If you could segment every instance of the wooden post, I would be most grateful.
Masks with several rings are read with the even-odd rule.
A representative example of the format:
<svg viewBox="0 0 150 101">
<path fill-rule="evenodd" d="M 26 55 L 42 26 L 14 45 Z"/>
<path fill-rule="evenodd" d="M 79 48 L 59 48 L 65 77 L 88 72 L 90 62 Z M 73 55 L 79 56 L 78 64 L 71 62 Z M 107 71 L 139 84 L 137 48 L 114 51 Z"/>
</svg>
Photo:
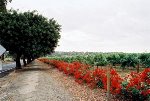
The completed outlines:
<svg viewBox="0 0 150 101">
<path fill-rule="evenodd" d="M 107 101 L 110 101 L 110 65 L 108 65 L 107 68 Z"/>
</svg>

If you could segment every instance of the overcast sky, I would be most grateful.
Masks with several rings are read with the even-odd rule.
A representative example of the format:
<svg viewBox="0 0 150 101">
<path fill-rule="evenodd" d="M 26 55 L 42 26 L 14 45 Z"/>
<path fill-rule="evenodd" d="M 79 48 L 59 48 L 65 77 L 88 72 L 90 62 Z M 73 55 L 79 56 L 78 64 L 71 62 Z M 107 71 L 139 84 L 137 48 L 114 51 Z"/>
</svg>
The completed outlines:
<svg viewBox="0 0 150 101">
<path fill-rule="evenodd" d="M 62 24 L 61 38 L 59 41 L 60 46 L 55 49 L 58 51 L 88 51 L 111 52 L 146 52 L 150 52 L 150 0 L 12 0 L 12 3 L 8 4 L 8 8 L 19 9 L 20 11 L 37 10 L 41 14 L 49 18 L 54 18 L 61 26 Z"/>
</svg>

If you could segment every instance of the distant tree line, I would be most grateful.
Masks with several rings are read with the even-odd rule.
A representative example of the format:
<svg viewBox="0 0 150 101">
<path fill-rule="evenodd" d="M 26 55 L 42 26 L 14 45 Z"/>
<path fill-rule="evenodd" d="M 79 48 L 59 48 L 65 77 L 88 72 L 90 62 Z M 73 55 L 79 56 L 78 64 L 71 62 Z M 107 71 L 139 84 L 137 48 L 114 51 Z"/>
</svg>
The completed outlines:
<svg viewBox="0 0 150 101">
<path fill-rule="evenodd" d="M 149 68 L 150 68 L 150 53 L 121 53 L 123 52 L 117 53 L 118 52 L 110 53 L 93 52 L 81 52 L 83 53 L 79 52 L 80 53 L 76 52 L 55 52 L 57 53 L 53 53 L 51 57 L 50 55 L 49 58 L 53 59 L 62 60 L 66 62 L 71 62 L 69 63 L 76 61 L 78 61 L 82 63 L 89 64 L 92 66 L 97 66 L 95 67 L 103 66 L 112 65 L 110 66 L 114 67 L 118 66 L 122 68 L 123 71 L 125 68 L 132 67 L 137 69 L 137 72 L 139 72 L 140 67 Z"/>
</svg>

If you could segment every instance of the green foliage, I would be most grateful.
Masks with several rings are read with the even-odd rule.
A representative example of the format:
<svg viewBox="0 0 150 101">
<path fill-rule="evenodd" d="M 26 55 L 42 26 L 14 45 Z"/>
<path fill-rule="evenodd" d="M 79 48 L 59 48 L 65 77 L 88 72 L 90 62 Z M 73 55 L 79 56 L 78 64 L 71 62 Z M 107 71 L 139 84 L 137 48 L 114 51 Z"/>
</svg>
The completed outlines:
<svg viewBox="0 0 150 101">
<path fill-rule="evenodd" d="M 6 12 L 0 13 L 0 36 L 0 44 L 1 44 L 12 54 L 16 54 L 23 55 L 29 57 L 33 57 L 35 58 L 45 54 L 52 53 L 57 46 L 58 40 L 60 37 L 60 25 L 53 19 L 48 19 L 39 14 L 34 11 L 30 12 L 18 13 L 20 12 L 13 10 L 11 10 Z"/>
<path fill-rule="evenodd" d="M 67 62 L 71 59 L 72 63 L 74 61 L 78 61 L 82 63 L 89 64 L 93 66 L 105 66 L 109 64 L 113 65 L 114 66 L 119 65 L 117 66 L 121 66 L 121 68 L 132 67 L 136 68 L 139 65 L 143 65 L 145 67 L 150 67 L 150 53 L 108 53 L 88 52 L 84 53 L 80 52 L 81 53 L 75 52 L 66 52 L 60 53 L 62 52 L 57 52 L 51 56 L 49 57 L 52 57 L 56 59 L 59 57 L 60 60 L 65 60 Z"/>
<path fill-rule="evenodd" d="M 120 55 L 115 53 L 116 54 L 110 54 L 107 58 L 108 62 L 112 64 L 114 67 L 116 64 L 120 64 L 121 61 L 119 60 L 121 60 Z"/>
<path fill-rule="evenodd" d="M 136 67 L 136 65 L 140 63 L 140 59 L 139 61 L 138 56 L 137 54 L 126 54 L 125 56 L 121 58 L 121 67 L 123 67 L 123 68 L 127 66 L 128 67 Z"/>
<path fill-rule="evenodd" d="M 94 58 L 94 62 L 96 66 L 106 66 L 108 62 L 107 61 L 106 56 L 103 54 L 97 54 L 99 55 L 95 55 Z"/>
<path fill-rule="evenodd" d="M 127 81 L 123 81 L 122 83 L 122 87 L 121 92 L 125 98 L 126 99 L 133 99 L 133 101 L 146 101 L 144 100 L 148 98 L 142 95 L 140 90 L 139 90 L 134 87 L 130 88 L 129 90 L 129 92 L 126 88 L 128 84 L 128 82 Z"/>
<path fill-rule="evenodd" d="M 93 66 L 94 64 L 94 56 L 92 55 L 88 55 L 86 58 L 86 62 L 85 60 L 86 64 L 89 64 Z"/>
<path fill-rule="evenodd" d="M 122 88 L 127 88 L 125 87 L 129 84 L 127 83 L 129 82 L 126 81 L 122 82 Z"/>
<path fill-rule="evenodd" d="M 141 64 L 142 64 L 146 67 L 150 67 L 150 53 L 142 53 L 141 55 L 140 53 L 139 59 L 141 60 Z"/>
<path fill-rule="evenodd" d="M 131 92 L 133 101 L 138 101 L 136 100 L 141 101 L 145 101 L 145 99 L 148 99 L 144 97 L 138 89 L 134 88 L 132 88 Z"/>
<path fill-rule="evenodd" d="M 99 88 L 103 88 L 103 86 L 104 86 L 102 81 L 100 79 L 97 83 L 97 85 Z"/>
<path fill-rule="evenodd" d="M 13 1 L 11 0 L 0 0 L 0 12 L 6 12 L 7 11 L 6 8 L 7 3 Z"/>
<path fill-rule="evenodd" d="M 128 84 L 128 82 L 127 81 L 123 81 L 122 83 L 122 87 L 121 92 L 124 96 L 128 98 L 129 96 L 127 91 L 126 88 Z"/>
</svg>

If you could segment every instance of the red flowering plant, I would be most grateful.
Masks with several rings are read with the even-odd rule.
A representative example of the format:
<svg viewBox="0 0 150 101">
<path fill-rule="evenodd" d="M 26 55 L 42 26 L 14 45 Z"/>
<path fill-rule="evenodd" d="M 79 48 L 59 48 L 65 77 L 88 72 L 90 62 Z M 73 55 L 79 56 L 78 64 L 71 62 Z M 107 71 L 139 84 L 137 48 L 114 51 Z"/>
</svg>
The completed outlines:
<svg viewBox="0 0 150 101">
<path fill-rule="evenodd" d="M 73 62 L 73 63 L 68 64 L 68 70 L 67 68 L 68 72 L 69 75 L 75 75 L 73 74 L 81 68 L 81 63 L 77 62 Z"/>
<path fill-rule="evenodd" d="M 144 101 L 142 100 L 148 99 L 148 98 L 150 95 L 150 68 L 148 68 L 146 69 L 140 73 L 131 72 L 129 76 L 128 74 L 128 77 L 124 78 L 127 79 L 123 81 L 126 82 L 125 86 L 124 84 L 122 88 L 124 88 L 122 94 L 126 97 L 128 97 L 134 100 L 139 100 Z"/>
<path fill-rule="evenodd" d="M 75 79 L 82 79 L 83 75 L 82 76 L 82 72 L 78 71 L 77 70 L 74 74 Z"/>
<path fill-rule="evenodd" d="M 87 71 L 83 77 L 83 80 L 87 83 L 91 83 L 93 80 L 92 73 L 89 69 L 89 71 Z"/>
<path fill-rule="evenodd" d="M 111 69 L 110 73 L 111 75 L 111 79 L 110 77 L 111 81 L 110 79 L 111 83 L 110 90 L 112 94 L 120 94 L 121 92 L 121 88 L 122 88 L 121 84 L 123 80 L 120 75 L 115 71 L 117 70 Z"/>
<path fill-rule="evenodd" d="M 121 94 L 136 101 L 142 101 L 146 99 L 150 98 L 150 68 L 148 68 L 143 71 L 144 72 L 139 73 L 131 72 L 126 78 L 125 76 L 124 81 L 117 72 L 113 69 L 110 70 L 110 92 L 113 94 Z M 105 69 L 95 68 L 97 69 L 90 69 L 93 68 L 89 65 L 78 62 L 76 62 L 68 63 L 63 61 L 57 60 L 51 60 L 44 58 L 40 58 L 39 60 L 45 63 L 53 65 L 61 71 L 68 75 L 74 75 L 72 76 L 76 79 L 74 80 L 80 84 L 87 83 L 90 87 L 94 88 L 95 87 L 99 87 L 104 89 L 107 90 L 107 70 Z"/>
<path fill-rule="evenodd" d="M 87 73 L 89 70 L 90 66 L 85 64 L 81 64 L 80 62 L 80 67 L 76 67 L 76 69 L 74 73 L 74 76 L 77 82 L 78 82 L 79 79 L 80 83 L 81 83 L 82 80 L 82 84 L 84 81 L 85 83 L 87 79 L 85 75 L 87 75 Z M 88 77 L 90 77 L 89 75 Z M 79 65 L 78 64 L 78 66 L 79 66 Z"/>
<path fill-rule="evenodd" d="M 111 69 L 110 73 L 111 77 L 110 80 L 111 78 L 110 82 L 111 80 L 110 85 L 110 90 L 112 94 L 120 94 L 121 92 L 121 86 L 122 80 L 123 80 L 120 76 L 116 71 L 117 70 Z M 98 68 L 94 70 L 93 74 L 94 78 L 94 82 L 98 87 L 103 88 L 106 90 L 107 90 L 107 77 L 106 73 L 107 75 L 107 70 L 105 69 L 100 69 Z"/>
<path fill-rule="evenodd" d="M 116 71 L 117 70 L 111 69 L 110 72 L 110 92 L 113 94 L 120 94 L 121 92 L 121 86 L 122 88 L 121 84 L 123 80 L 120 76 Z M 107 77 L 106 73 L 107 75 L 106 71 L 107 72 L 105 69 L 105 74 L 104 74 L 102 79 L 103 85 L 105 90 L 107 90 Z"/>
<path fill-rule="evenodd" d="M 93 72 L 94 81 L 92 82 L 94 83 L 98 86 L 96 87 L 103 88 L 104 88 L 105 85 L 104 84 L 108 81 L 105 80 L 106 74 L 106 70 L 97 68 L 97 70 L 96 68 Z"/>
<path fill-rule="evenodd" d="M 95 79 L 93 75 L 93 71 L 91 70 L 87 70 L 83 77 L 84 82 L 87 83 L 90 88 L 92 88 L 92 89 L 96 87 Z"/>
</svg>

